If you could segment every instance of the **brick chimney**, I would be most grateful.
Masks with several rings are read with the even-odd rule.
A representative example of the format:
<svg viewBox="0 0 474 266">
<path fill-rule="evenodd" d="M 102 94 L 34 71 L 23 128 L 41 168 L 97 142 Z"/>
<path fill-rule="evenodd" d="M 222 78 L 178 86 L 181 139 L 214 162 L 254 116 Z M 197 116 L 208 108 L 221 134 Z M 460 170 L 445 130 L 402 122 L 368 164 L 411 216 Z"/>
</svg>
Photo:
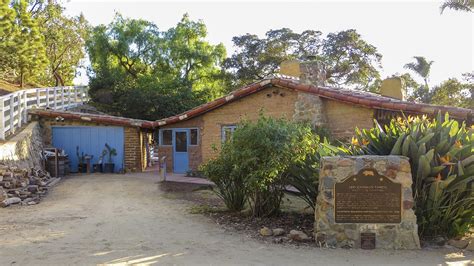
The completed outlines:
<svg viewBox="0 0 474 266">
<path fill-rule="evenodd" d="M 384 96 L 396 99 L 402 100 L 406 100 L 406 90 L 404 82 L 400 77 L 395 77 L 391 78 L 388 78 L 382 81 L 380 92 L 381 95 Z"/>
<path fill-rule="evenodd" d="M 324 69 L 324 65 L 317 61 L 309 61 L 301 62 L 298 60 L 286 60 L 281 63 L 280 68 L 280 74 L 282 75 L 295 77 L 300 79 L 300 83 L 305 84 L 310 84 L 320 86 L 325 86 L 326 73 Z"/>
</svg>

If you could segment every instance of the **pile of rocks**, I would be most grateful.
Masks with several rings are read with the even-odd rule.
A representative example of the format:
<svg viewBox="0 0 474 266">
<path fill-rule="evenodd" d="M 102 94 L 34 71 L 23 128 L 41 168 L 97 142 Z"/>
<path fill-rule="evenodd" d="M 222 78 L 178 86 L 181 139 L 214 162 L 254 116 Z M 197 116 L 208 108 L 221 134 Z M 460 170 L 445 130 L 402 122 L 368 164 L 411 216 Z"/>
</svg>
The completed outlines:
<svg viewBox="0 0 474 266">
<path fill-rule="evenodd" d="M 274 240 L 274 242 L 280 242 L 289 241 L 304 242 L 311 241 L 311 237 L 308 236 L 308 235 L 301 231 L 297 230 L 291 230 L 287 235 L 285 230 L 281 228 L 277 228 L 271 229 L 267 227 L 262 227 L 259 232 L 261 236 L 268 237 L 268 236 L 279 237 L 281 237 Z"/>
<path fill-rule="evenodd" d="M 49 173 L 43 170 L 32 168 L 29 172 L 28 170 L 15 167 L 9 167 L 4 165 L 0 165 L 0 207 L 5 207 L 13 204 L 32 205 L 37 204 L 47 192 L 49 188 L 59 182 L 60 178 L 52 178 Z"/>
</svg>

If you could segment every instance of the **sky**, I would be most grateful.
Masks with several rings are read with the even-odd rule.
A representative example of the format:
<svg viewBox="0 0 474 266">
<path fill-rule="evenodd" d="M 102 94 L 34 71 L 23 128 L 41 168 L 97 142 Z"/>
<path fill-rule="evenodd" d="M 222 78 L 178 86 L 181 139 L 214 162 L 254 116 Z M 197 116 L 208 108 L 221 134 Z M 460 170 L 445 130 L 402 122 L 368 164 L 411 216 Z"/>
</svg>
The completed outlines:
<svg viewBox="0 0 474 266">
<path fill-rule="evenodd" d="M 99 1 L 71 0 L 65 4 L 67 15 L 79 15 L 81 12 L 92 25 L 107 24 L 111 22 L 116 11 L 126 17 L 145 19 L 154 22 L 162 31 L 174 26 L 186 12 L 194 20 L 202 20 L 207 27 L 208 33 L 207 40 L 213 44 L 224 43 L 229 57 L 235 49 L 232 43 L 232 37 L 250 33 L 263 37 L 269 29 L 289 28 L 296 32 L 301 32 L 308 29 L 320 31 L 324 34 L 350 29 L 356 29 L 363 39 L 376 47 L 383 56 L 381 75 L 384 78 L 396 73 L 402 74 L 408 71 L 402 67 L 407 63 L 414 61 L 413 56 L 423 56 L 433 61 L 429 83 L 432 87 L 451 77 L 461 78 L 461 74 L 474 71 L 474 14 L 466 12 L 447 10 L 440 14 L 441 1 L 388 1 L 384 0 L 372 1 L 255 1 L 187 1 L 119 1 L 105 0 Z M 87 76 L 83 74 L 74 81 L 78 83 L 87 83 Z"/>
</svg>

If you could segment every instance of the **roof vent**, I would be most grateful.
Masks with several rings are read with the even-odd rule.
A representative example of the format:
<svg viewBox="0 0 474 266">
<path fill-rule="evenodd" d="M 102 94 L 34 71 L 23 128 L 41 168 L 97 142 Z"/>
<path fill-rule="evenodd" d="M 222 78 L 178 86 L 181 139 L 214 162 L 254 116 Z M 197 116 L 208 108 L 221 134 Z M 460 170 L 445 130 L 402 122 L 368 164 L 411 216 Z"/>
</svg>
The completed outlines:
<svg viewBox="0 0 474 266">
<path fill-rule="evenodd" d="M 393 78 L 388 78 L 382 81 L 380 92 L 381 95 L 383 96 L 401 100 L 406 100 L 406 89 L 403 80 L 399 77 L 391 77 Z"/>
</svg>

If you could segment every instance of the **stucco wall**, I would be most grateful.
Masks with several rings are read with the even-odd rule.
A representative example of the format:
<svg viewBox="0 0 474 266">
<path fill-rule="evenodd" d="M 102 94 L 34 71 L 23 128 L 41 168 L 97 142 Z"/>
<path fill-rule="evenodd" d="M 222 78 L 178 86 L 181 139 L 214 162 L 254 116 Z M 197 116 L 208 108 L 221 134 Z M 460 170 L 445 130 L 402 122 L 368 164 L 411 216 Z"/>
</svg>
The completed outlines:
<svg viewBox="0 0 474 266">
<path fill-rule="evenodd" d="M 371 128 L 373 125 L 374 113 L 373 109 L 366 108 L 353 105 L 330 100 L 323 99 L 324 107 L 324 111 L 326 116 L 327 122 L 327 127 L 334 138 L 342 139 L 351 137 L 354 133 L 354 129 L 357 127 L 362 129 L 363 128 Z"/>
</svg>

